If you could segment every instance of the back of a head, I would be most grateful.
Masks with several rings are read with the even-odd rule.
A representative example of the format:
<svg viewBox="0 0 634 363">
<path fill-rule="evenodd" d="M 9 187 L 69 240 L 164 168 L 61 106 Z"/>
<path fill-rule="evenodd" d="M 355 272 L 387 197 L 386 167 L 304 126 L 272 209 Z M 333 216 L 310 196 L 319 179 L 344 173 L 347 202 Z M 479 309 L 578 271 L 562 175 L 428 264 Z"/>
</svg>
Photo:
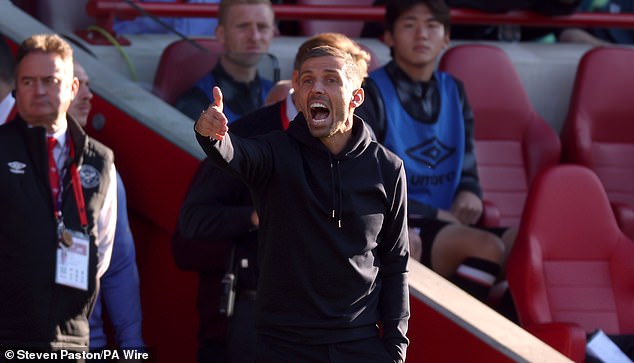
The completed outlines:
<svg viewBox="0 0 634 363">
<path fill-rule="evenodd" d="M 261 4 L 269 6 L 272 8 L 271 0 L 221 0 L 219 4 L 218 19 L 218 24 L 223 24 L 227 16 L 229 8 L 236 5 L 259 5 Z"/>
<path fill-rule="evenodd" d="M 417 5 L 425 5 L 429 10 L 435 19 L 444 25 L 446 33 L 450 31 L 450 9 L 444 0 L 391 0 L 387 2 L 386 7 L 384 20 L 385 26 L 385 30 L 389 32 L 393 32 L 395 23 L 401 15 Z"/>
<path fill-rule="evenodd" d="M 343 34 L 339 33 L 321 33 L 310 38 L 300 45 L 295 58 L 294 65 L 294 70 L 299 70 L 304 60 L 305 62 L 304 55 L 312 49 L 321 46 L 326 46 L 338 49 L 349 54 L 356 64 L 359 73 L 362 79 L 367 76 L 368 69 L 368 65 L 371 59 L 369 53 L 364 50 L 354 41 Z"/>
<path fill-rule="evenodd" d="M 8 44 L 3 40 L 5 39 L 0 38 L 0 82 L 1 82 L 7 85 L 13 85 L 14 79 L 15 58 Z"/>
</svg>

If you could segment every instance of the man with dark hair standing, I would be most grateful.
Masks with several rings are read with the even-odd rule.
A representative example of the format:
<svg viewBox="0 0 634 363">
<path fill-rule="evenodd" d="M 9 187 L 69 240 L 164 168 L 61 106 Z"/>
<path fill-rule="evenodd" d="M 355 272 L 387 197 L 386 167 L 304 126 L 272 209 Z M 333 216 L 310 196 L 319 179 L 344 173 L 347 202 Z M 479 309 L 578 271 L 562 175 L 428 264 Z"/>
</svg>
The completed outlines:
<svg viewBox="0 0 634 363">
<path fill-rule="evenodd" d="M 249 140 L 229 134 L 220 88 L 214 88 L 214 102 L 200 117 L 195 126 L 198 141 L 213 161 L 245 182 L 251 190 L 259 218 L 258 257 L 260 264 L 256 302 L 257 362 L 306 361 L 377 362 L 404 362 L 408 340 L 406 336 L 409 308 L 407 277 L 408 250 L 405 176 L 402 161 L 392 153 L 372 140 L 369 128 L 354 115 L 354 109 L 363 102 L 362 76 L 357 63 L 349 52 L 329 46 L 318 45 L 297 55 L 299 67 L 292 73 L 295 102 L 300 112 L 285 132 L 278 131 Z M 382 335 L 378 331 L 377 322 L 382 328 Z"/>
<path fill-rule="evenodd" d="M 225 186 L 226 177 L 218 173 L 206 159 L 200 165 L 190 185 L 188 193 L 201 197 L 198 201 L 186 199 L 182 208 L 180 220 L 172 240 L 174 260 L 179 268 L 199 273 L 197 304 L 199 319 L 198 341 L 198 362 L 226 362 L 228 350 L 237 351 L 231 346 L 227 347 L 227 329 L 235 337 L 240 337 L 245 346 L 252 346 L 248 337 L 253 329 L 239 321 L 249 311 L 246 300 L 253 300 L 256 269 L 251 243 L 255 239 L 257 219 L 248 194 L 240 192 L 243 188 L 230 188 L 241 185 L 230 179 L 231 186 L 226 193 L 215 194 L 204 188 L 213 178 Z M 212 100 L 211 90 L 213 86 L 219 85 L 228 92 L 227 113 L 232 121 L 262 106 L 272 83 L 258 75 L 257 67 L 262 55 L 267 52 L 275 32 L 274 15 L 270 0 L 221 0 L 219 7 L 219 24 L 216 30 L 216 39 L 222 44 L 225 51 L 215 67 L 177 100 L 176 107 L 194 121 Z M 237 297 L 239 309 L 233 319 L 235 323 L 228 324 L 227 316 L 219 315 L 220 282 L 227 269 L 238 270 L 241 291 Z M 252 349 L 244 349 L 235 356 L 248 360 Z M 238 245 L 232 255 L 233 243 L 237 240 Z M 220 220 L 214 218 L 219 211 Z"/>
<path fill-rule="evenodd" d="M 57 35 L 34 35 L 23 42 L 19 48 L 16 71 L 16 101 L 18 113 L 15 119 L 0 128 L 0 165 L 6 166 L 0 172 L 0 247 L 0 346 L 18 346 L 44 350 L 60 348 L 79 350 L 87 349 L 89 342 L 88 316 L 98 289 L 98 280 L 108 267 L 112 247 L 116 221 L 116 174 L 111 150 L 86 135 L 76 121 L 67 115 L 67 110 L 78 89 L 78 81 L 73 75 L 73 52 L 69 44 Z"/>
<path fill-rule="evenodd" d="M 110 264 L 107 270 L 100 280 L 100 289 L 89 321 L 90 325 L 90 350 L 102 350 L 108 348 L 104 318 L 107 316 L 113 329 L 115 343 L 118 348 L 131 348 L 139 349 L 144 347 L 142 336 L 142 318 L 139 285 L 139 279 L 135 256 L 135 246 L 128 219 L 126 193 L 124 185 L 119 173 L 117 173 L 117 219 Z M 86 126 L 92 106 L 93 93 L 90 88 L 90 79 L 82 65 L 75 63 L 74 68 L 74 73 L 79 82 L 78 91 L 68 110 L 68 114 L 82 126 Z M 107 314 L 102 313 L 107 310 Z"/>
</svg>

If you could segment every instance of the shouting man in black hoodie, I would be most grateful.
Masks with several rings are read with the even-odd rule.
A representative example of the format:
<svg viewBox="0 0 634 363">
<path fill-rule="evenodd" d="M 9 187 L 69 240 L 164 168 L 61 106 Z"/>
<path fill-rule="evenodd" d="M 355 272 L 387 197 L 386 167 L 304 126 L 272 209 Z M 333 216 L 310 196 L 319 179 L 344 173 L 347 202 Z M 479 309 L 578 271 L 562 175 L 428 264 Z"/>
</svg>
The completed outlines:
<svg viewBox="0 0 634 363">
<path fill-rule="evenodd" d="M 198 142 L 212 160 L 239 177 L 251 188 L 260 222 L 259 241 L 260 274 L 256 306 L 256 324 L 258 331 L 258 362 L 404 362 L 408 340 L 406 336 L 409 309 L 407 274 L 408 250 L 406 198 L 406 183 L 402 159 L 372 140 L 370 130 L 353 112 L 364 100 L 360 73 L 351 54 L 328 46 L 317 46 L 297 55 L 300 66 L 292 75 L 299 114 L 285 132 L 279 131 L 247 140 L 231 134 L 228 130 L 220 88 L 214 88 L 214 102 L 197 120 L 195 127 Z"/>
</svg>

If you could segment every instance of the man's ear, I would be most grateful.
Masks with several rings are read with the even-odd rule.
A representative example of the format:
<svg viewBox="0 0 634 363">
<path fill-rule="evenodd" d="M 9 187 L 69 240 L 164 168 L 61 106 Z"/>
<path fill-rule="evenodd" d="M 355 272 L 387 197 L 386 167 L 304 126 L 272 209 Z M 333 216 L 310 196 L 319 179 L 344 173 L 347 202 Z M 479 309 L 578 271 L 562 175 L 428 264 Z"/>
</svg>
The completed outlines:
<svg viewBox="0 0 634 363">
<path fill-rule="evenodd" d="M 224 46 L 225 42 L 224 35 L 224 26 L 223 26 L 219 24 L 216 27 L 214 32 L 215 34 L 216 39 Z"/>
<path fill-rule="evenodd" d="M 359 107 L 363 102 L 365 97 L 364 90 L 363 88 L 359 88 L 353 91 L 353 97 L 351 101 L 351 106 L 355 108 Z"/>
<path fill-rule="evenodd" d="M 382 37 L 383 43 L 385 43 L 390 49 L 394 44 L 391 32 L 386 30 L 385 30 L 383 34 L 383 39 Z"/>
<path fill-rule="evenodd" d="M 293 70 L 291 78 L 291 84 L 293 89 L 297 90 L 299 86 L 299 73 L 297 70 Z"/>
<path fill-rule="evenodd" d="M 71 85 L 71 89 L 72 95 L 71 100 L 74 100 L 78 92 L 80 83 L 78 78 L 77 77 L 73 77 L 73 81 Z"/>
</svg>

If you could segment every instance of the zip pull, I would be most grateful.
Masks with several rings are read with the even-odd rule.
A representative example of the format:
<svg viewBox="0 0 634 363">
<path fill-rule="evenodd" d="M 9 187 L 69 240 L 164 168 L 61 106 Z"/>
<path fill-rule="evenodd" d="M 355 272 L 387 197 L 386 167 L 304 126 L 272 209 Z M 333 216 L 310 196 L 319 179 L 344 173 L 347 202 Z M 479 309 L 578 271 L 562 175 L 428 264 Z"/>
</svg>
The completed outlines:
<svg viewBox="0 0 634 363">
<path fill-rule="evenodd" d="M 342 228 L 342 222 L 340 218 L 338 221 L 338 228 Z"/>
</svg>

